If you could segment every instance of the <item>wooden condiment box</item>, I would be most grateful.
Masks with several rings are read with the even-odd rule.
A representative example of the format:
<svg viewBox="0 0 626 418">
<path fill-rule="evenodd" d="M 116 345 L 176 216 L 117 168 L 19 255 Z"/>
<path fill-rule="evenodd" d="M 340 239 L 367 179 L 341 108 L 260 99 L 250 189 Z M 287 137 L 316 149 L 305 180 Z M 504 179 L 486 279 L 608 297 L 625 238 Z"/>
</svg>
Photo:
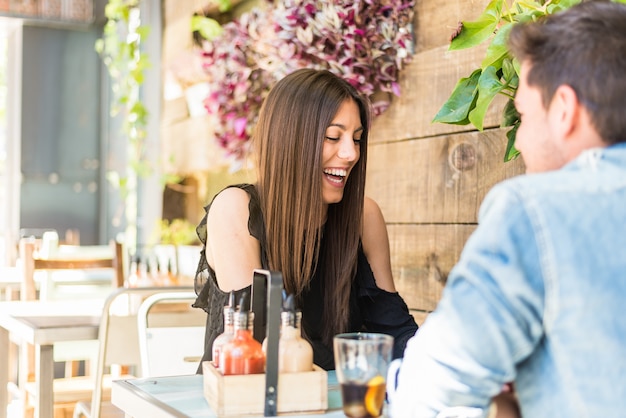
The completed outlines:
<svg viewBox="0 0 626 418">
<path fill-rule="evenodd" d="M 232 375 L 224 376 L 214 367 L 210 361 L 203 361 L 203 387 L 204 395 L 212 409 L 218 416 L 241 415 L 263 415 L 265 399 L 265 374 L 243 375 Z M 278 413 L 323 413 L 328 407 L 327 372 L 314 364 L 314 369 L 310 372 L 279 374 L 278 383 L 277 409 Z"/>
</svg>

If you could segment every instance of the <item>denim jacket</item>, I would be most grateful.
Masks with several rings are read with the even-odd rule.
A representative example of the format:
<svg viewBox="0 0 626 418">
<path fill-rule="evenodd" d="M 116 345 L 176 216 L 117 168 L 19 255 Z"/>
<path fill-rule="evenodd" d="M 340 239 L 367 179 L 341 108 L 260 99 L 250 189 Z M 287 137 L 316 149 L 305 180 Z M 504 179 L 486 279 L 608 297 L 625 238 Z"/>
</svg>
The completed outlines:
<svg viewBox="0 0 626 418">
<path fill-rule="evenodd" d="M 506 382 L 514 382 L 523 417 L 626 417 L 626 143 L 609 147 L 588 150 L 560 170 L 517 177 L 500 183 L 487 194 L 479 213 L 479 225 L 466 244 L 458 263 L 452 270 L 438 306 L 407 345 L 390 410 L 392 417 L 434 417 L 444 408 L 461 405 L 481 409 L 486 416 L 490 399 L 498 393 Z"/>
</svg>

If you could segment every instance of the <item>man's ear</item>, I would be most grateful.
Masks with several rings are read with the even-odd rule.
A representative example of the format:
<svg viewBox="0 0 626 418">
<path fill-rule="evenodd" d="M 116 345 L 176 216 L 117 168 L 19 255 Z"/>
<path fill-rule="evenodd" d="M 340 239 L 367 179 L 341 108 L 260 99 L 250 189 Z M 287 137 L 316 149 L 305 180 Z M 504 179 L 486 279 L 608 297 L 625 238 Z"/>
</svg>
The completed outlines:
<svg viewBox="0 0 626 418">
<path fill-rule="evenodd" d="M 578 126 L 580 114 L 580 103 L 576 93 L 573 88 L 567 85 L 562 85 L 557 88 L 554 94 L 550 105 L 549 114 L 551 125 L 552 123 L 553 134 L 557 135 L 559 139 L 566 140 L 574 134 Z"/>
</svg>

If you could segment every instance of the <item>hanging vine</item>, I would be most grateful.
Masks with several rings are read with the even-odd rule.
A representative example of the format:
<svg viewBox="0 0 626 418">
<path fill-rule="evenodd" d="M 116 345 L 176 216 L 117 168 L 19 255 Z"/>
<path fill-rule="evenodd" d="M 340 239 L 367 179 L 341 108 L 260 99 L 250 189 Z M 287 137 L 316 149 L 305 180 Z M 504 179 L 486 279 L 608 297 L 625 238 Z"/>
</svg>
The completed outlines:
<svg viewBox="0 0 626 418">
<path fill-rule="evenodd" d="M 143 83 L 145 70 L 150 67 L 150 62 L 146 54 L 141 51 L 140 47 L 145 41 L 149 33 L 149 27 L 140 24 L 139 5 L 141 0 L 109 0 L 105 8 L 105 15 L 107 19 L 103 32 L 103 37 L 96 42 L 95 49 L 101 56 L 111 78 L 113 98 L 110 111 L 112 117 L 122 115 L 122 130 L 129 142 L 128 157 L 128 164 L 130 173 L 123 174 L 113 171 L 107 174 L 108 179 L 121 190 L 123 200 L 128 196 L 129 190 L 133 188 L 129 174 L 139 177 L 149 176 L 152 172 L 152 168 L 144 157 L 148 112 L 141 99 L 140 90 Z"/>
<path fill-rule="evenodd" d="M 101 39 L 97 40 L 95 48 L 102 58 L 110 76 L 113 96 L 110 109 L 111 117 L 120 116 L 126 147 L 126 165 L 124 170 L 111 170 L 107 172 L 107 179 L 120 191 L 121 203 L 112 221 L 114 226 L 122 226 L 122 216 L 125 220 L 125 244 L 132 249 L 137 243 L 138 232 L 138 179 L 150 175 L 153 170 L 148 159 L 144 158 L 146 151 L 145 147 L 146 139 L 148 112 L 141 99 L 141 87 L 144 81 L 144 73 L 151 66 L 146 54 L 141 52 L 141 46 L 148 36 L 149 28 L 140 24 L 140 0 L 109 0 L 105 8 L 106 21 Z"/>
</svg>

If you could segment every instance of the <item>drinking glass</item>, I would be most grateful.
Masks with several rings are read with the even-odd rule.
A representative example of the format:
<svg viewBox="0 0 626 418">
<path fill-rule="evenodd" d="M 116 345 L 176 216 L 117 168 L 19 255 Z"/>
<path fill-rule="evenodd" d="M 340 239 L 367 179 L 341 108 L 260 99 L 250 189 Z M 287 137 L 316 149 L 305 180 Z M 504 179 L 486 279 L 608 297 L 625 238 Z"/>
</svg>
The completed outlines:
<svg viewBox="0 0 626 418">
<path fill-rule="evenodd" d="M 353 418 L 371 418 L 381 416 L 385 397 L 387 369 L 392 359 L 393 343 L 393 337 L 385 334 L 373 333 L 359 333 L 338 334 L 334 338 L 334 353 L 337 378 L 341 388 L 344 415 Z"/>
</svg>

